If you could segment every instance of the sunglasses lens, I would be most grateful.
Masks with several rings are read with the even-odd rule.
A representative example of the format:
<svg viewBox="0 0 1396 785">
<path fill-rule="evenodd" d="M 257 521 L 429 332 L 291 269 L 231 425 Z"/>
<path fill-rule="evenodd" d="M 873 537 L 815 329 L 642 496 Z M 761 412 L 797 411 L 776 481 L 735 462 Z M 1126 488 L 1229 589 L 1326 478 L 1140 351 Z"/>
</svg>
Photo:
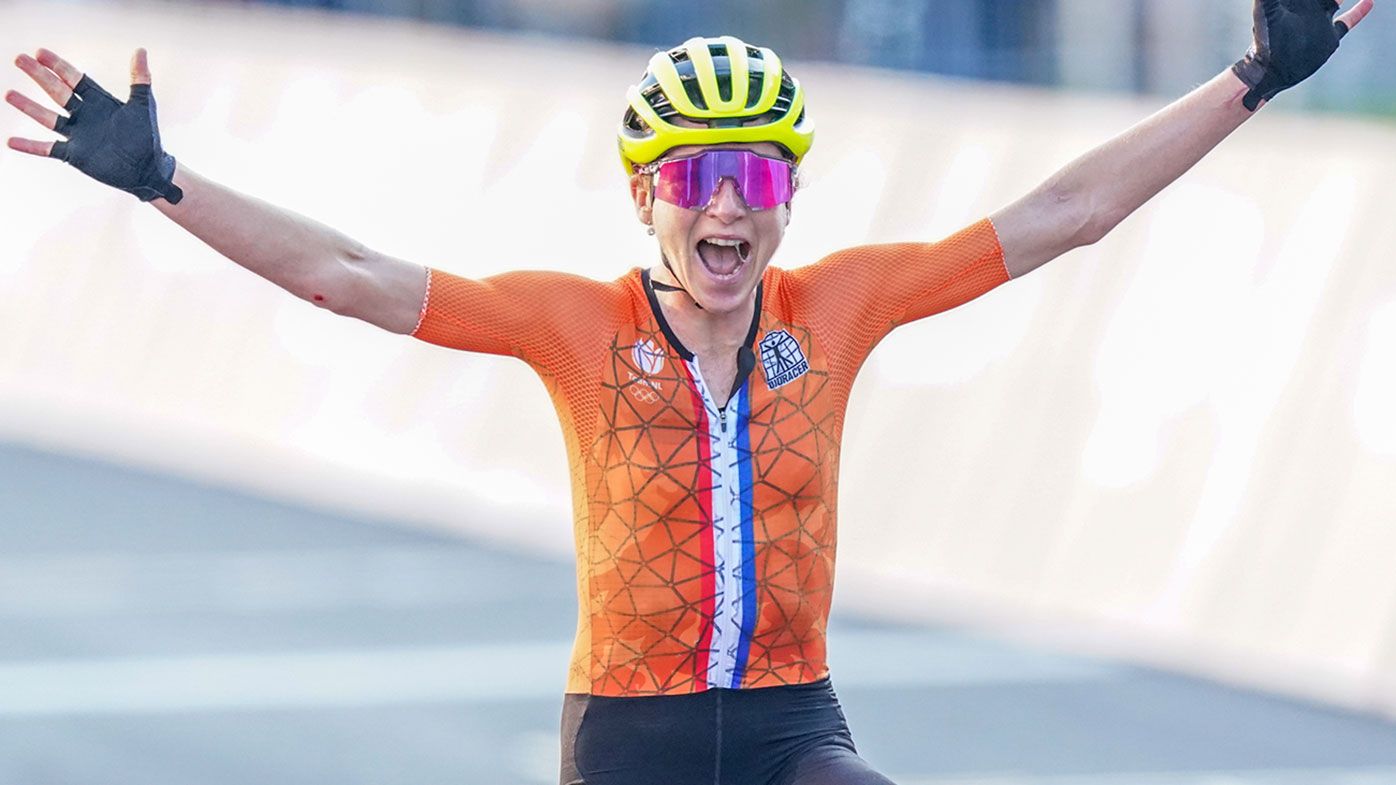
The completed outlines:
<svg viewBox="0 0 1396 785">
<path fill-rule="evenodd" d="M 659 167 L 655 194 L 657 198 L 686 209 L 702 210 L 709 204 L 722 180 L 731 178 L 747 206 L 753 210 L 766 210 L 789 201 L 793 195 L 792 166 L 786 161 L 762 157 L 749 151 L 729 150 L 715 150 L 691 157 L 664 162 Z"/>
<path fill-rule="evenodd" d="M 787 162 L 753 155 L 746 156 L 742 164 L 742 174 L 737 177 L 738 187 L 749 207 L 759 210 L 770 209 L 778 205 L 789 201 L 793 195 L 793 178 L 791 168 Z"/>
</svg>

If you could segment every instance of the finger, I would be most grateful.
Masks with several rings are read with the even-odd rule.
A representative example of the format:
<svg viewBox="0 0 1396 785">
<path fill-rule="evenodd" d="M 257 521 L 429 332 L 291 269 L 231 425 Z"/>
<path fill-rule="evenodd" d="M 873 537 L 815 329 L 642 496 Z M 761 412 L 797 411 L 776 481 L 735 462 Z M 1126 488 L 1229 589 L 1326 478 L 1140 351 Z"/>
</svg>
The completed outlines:
<svg viewBox="0 0 1396 785">
<path fill-rule="evenodd" d="M 61 106 L 66 106 L 73 95 L 73 90 L 62 82 L 56 74 L 28 55 L 22 54 L 15 59 L 15 64 L 35 81 L 54 102 Z"/>
<path fill-rule="evenodd" d="M 38 62 L 53 71 L 63 82 L 68 88 L 75 88 L 82 78 L 82 72 L 50 50 L 40 48 L 36 53 Z"/>
<path fill-rule="evenodd" d="M 1362 21 L 1374 7 L 1374 0 L 1360 0 L 1357 4 L 1347 11 L 1340 15 L 1335 23 L 1338 27 L 1340 38 Z"/>
<path fill-rule="evenodd" d="M 5 100 L 44 127 L 50 130 L 57 130 L 60 118 L 58 114 L 46 108 L 24 95 L 15 91 L 8 91 L 5 96 Z"/>
<path fill-rule="evenodd" d="M 23 153 L 43 157 L 49 157 L 53 142 L 41 142 L 39 141 L 13 137 L 8 139 L 7 143 L 10 148 Z"/>
<path fill-rule="evenodd" d="M 140 84 L 151 85 L 151 74 L 148 65 L 147 51 L 143 48 L 138 48 L 132 56 L 130 68 L 131 72 L 131 85 Z"/>
</svg>

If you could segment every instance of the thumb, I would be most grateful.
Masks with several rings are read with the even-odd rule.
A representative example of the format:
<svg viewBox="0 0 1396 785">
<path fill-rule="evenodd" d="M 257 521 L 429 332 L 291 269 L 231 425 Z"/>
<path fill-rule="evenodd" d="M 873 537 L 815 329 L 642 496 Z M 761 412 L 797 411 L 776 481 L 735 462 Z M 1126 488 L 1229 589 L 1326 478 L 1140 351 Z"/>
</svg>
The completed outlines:
<svg viewBox="0 0 1396 785">
<path fill-rule="evenodd" d="M 133 55 L 131 62 L 131 82 L 133 85 L 142 84 L 147 85 L 151 84 L 151 74 L 148 66 L 147 57 L 147 51 L 143 48 L 138 48 Z"/>
</svg>

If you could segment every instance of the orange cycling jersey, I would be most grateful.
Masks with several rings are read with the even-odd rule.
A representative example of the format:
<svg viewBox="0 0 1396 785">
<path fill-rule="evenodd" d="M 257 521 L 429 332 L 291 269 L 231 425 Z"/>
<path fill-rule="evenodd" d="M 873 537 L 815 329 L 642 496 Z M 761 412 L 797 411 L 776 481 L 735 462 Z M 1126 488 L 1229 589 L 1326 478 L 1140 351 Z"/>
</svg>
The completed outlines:
<svg viewBox="0 0 1396 785">
<path fill-rule="evenodd" d="M 636 269 L 609 284 L 558 273 L 517 271 L 475 281 L 432 270 L 416 338 L 452 348 L 517 356 L 531 365 L 546 382 L 566 438 L 573 493 L 580 617 L 566 691 L 609 696 L 684 694 L 715 688 L 750 688 L 814 682 L 827 675 L 825 639 L 834 572 L 837 470 L 846 403 L 854 377 L 871 350 L 893 327 L 957 306 L 1009 279 L 991 222 L 984 220 L 939 243 L 871 245 L 842 250 L 794 271 L 768 267 L 756 292 L 756 309 L 747 341 L 750 353 L 728 401 L 719 407 L 698 371 L 696 361 L 667 325 L 646 272 Z"/>
</svg>

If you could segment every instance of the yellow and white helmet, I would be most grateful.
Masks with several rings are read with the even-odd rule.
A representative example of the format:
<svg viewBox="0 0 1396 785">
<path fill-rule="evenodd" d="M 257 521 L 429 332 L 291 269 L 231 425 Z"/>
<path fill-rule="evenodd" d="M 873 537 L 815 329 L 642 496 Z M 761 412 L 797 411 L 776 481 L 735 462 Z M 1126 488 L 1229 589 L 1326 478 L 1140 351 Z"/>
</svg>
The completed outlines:
<svg viewBox="0 0 1396 785">
<path fill-rule="evenodd" d="M 628 107 L 619 130 L 619 153 L 628 176 L 638 167 L 653 162 L 670 149 L 684 145 L 771 142 L 783 147 L 798 164 L 813 143 L 813 125 L 804 110 L 805 94 L 798 81 L 783 70 L 780 58 L 771 49 L 751 46 L 732 36 L 710 38 L 696 37 L 671 50 L 654 54 L 639 84 L 630 87 L 627 93 Z M 698 125 L 691 127 L 674 123 L 678 117 Z"/>
</svg>

